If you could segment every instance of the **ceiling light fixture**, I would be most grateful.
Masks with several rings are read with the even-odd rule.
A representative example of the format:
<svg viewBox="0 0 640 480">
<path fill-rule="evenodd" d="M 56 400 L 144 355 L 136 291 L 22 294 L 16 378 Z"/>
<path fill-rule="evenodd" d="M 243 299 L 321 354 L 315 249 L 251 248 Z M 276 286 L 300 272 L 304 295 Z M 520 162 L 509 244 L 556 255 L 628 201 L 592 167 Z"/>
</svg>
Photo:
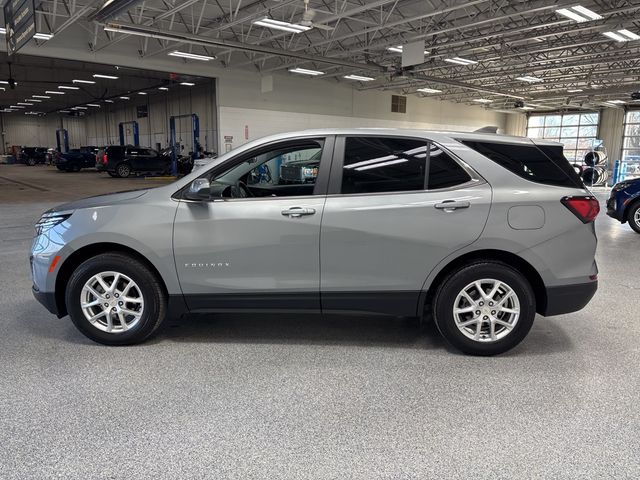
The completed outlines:
<svg viewBox="0 0 640 480">
<path fill-rule="evenodd" d="M 524 75 L 526 76 L 516 77 L 516 80 L 519 80 L 524 81 L 529 83 L 542 82 L 544 80 L 538 77 L 528 75 Z"/>
<path fill-rule="evenodd" d="M 114 103 L 114 101 L 109 99 L 105 99 L 104 102 L 107 103 Z"/>
<path fill-rule="evenodd" d="M 75 79 L 71 82 L 75 84 L 76 83 L 90 84 L 94 84 L 97 82 L 89 80 L 87 80 Z"/>
<path fill-rule="evenodd" d="M 195 86 L 195 83 L 189 82 L 181 82 L 180 85 L 187 86 Z"/>
<path fill-rule="evenodd" d="M 72 109 L 79 110 L 87 110 L 88 108 L 89 107 L 81 106 L 75 106 L 77 107 L 72 107 Z"/>
<path fill-rule="evenodd" d="M 467 59 L 466 59 L 459 57 L 454 57 L 452 58 L 445 58 L 444 60 L 447 62 L 462 65 L 469 65 L 476 64 L 479 62 Z"/>
<path fill-rule="evenodd" d="M 90 107 L 95 107 L 100 108 L 100 105 L 99 104 L 95 104 L 89 103 L 91 104 L 85 104 Z"/>
<path fill-rule="evenodd" d="M 216 57 L 214 56 L 202 55 L 190 53 L 188 52 L 175 51 L 168 53 L 169 56 L 178 57 L 195 60 L 206 61 L 214 60 Z"/>
<path fill-rule="evenodd" d="M 31 106 L 35 105 L 33 103 L 25 102 L 18 102 L 17 105 L 27 105 Z"/>
<path fill-rule="evenodd" d="M 41 103 L 43 101 L 39 99 L 35 99 L 31 98 L 29 99 L 25 99 L 25 101 Z"/>
<path fill-rule="evenodd" d="M 640 39 L 640 35 L 638 35 L 626 29 L 622 29 L 615 32 L 613 31 L 601 32 L 606 36 L 618 42 L 624 42 L 629 41 L 636 40 Z"/>
<path fill-rule="evenodd" d="M 477 98 L 479 99 L 473 99 L 474 102 L 486 104 L 494 102 L 493 101 L 493 100 L 481 98 Z"/>
<path fill-rule="evenodd" d="M 535 108 L 536 107 L 528 106 L 524 106 L 519 108 L 522 110 L 534 110 Z"/>
<path fill-rule="evenodd" d="M 371 77 L 356 75 L 347 75 L 343 77 L 343 78 L 351 80 L 366 82 L 375 80 L 375 78 Z"/>
<path fill-rule="evenodd" d="M 79 87 L 71 86 L 58 86 L 58 89 L 73 90 L 79 90 Z"/>
<path fill-rule="evenodd" d="M 109 75 L 101 74 L 92 74 L 93 78 L 111 79 L 115 80 L 119 78 L 118 76 Z"/>
<path fill-rule="evenodd" d="M 137 92 L 138 95 L 147 95 L 147 93 L 145 92 Z"/>
<path fill-rule="evenodd" d="M 68 110 L 60 110 L 59 113 L 70 113 L 70 111 Z"/>
<path fill-rule="evenodd" d="M 170 90 L 166 87 L 158 87 L 158 90 L 166 91 Z"/>
<path fill-rule="evenodd" d="M 301 33 L 305 31 L 309 30 L 313 27 L 295 24 L 288 22 L 276 20 L 266 17 L 260 19 L 253 21 L 253 25 L 256 25 L 268 28 L 295 33 Z"/>
<path fill-rule="evenodd" d="M 46 94 L 61 95 L 65 95 L 65 92 L 53 91 L 45 91 Z"/>
<path fill-rule="evenodd" d="M 127 96 L 121 96 L 119 98 L 124 100 L 128 100 L 131 98 Z"/>
<path fill-rule="evenodd" d="M 22 109 L 26 108 L 25 106 L 15 105 L 11 105 L 10 108 L 17 109 Z"/>
<path fill-rule="evenodd" d="M 50 40 L 52 37 L 53 39 L 53 34 L 47 33 L 37 33 L 32 37 L 38 40 Z"/>
<path fill-rule="evenodd" d="M 391 52 L 398 53 L 403 53 L 403 46 L 401 45 L 393 47 L 388 47 L 387 50 Z M 424 50 L 424 54 L 427 55 L 431 52 L 427 50 Z"/>
<path fill-rule="evenodd" d="M 575 21 L 579 23 L 585 22 L 593 20 L 599 20 L 603 18 L 602 16 L 580 5 L 572 7 L 556 10 L 556 13 Z"/>
<path fill-rule="evenodd" d="M 610 100 L 606 103 L 617 104 L 615 105 L 625 104 L 626 102 L 622 100 Z"/>
<path fill-rule="evenodd" d="M 583 92 L 583 89 L 568 89 L 567 92 L 570 93 L 578 93 Z"/>
<path fill-rule="evenodd" d="M 295 68 L 287 70 L 290 71 L 288 72 L 314 76 L 323 75 L 325 72 L 301 68 Z"/>
<path fill-rule="evenodd" d="M 50 96 L 40 95 L 32 95 L 33 98 L 37 98 L 48 99 L 52 98 Z"/>
<path fill-rule="evenodd" d="M 421 88 L 417 89 L 418 92 L 427 93 L 442 93 L 442 91 L 437 89 L 427 88 Z"/>
</svg>

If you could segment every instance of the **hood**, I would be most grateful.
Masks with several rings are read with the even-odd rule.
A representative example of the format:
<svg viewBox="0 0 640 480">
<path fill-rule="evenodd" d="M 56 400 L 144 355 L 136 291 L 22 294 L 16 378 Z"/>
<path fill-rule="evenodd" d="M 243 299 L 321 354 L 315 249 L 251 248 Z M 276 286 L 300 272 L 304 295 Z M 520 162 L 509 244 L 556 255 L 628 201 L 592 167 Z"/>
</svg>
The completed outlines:
<svg viewBox="0 0 640 480">
<path fill-rule="evenodd" d="M 67 211 L 113 205 L 119 203 L 128 201 L 139 198 L 147 193 L 150 189 L 144 189 L 140 190 L 134 190 L 96 196 L 83 199 L 59 205 L 50 209 L 47 213 Z"/>
</svg>

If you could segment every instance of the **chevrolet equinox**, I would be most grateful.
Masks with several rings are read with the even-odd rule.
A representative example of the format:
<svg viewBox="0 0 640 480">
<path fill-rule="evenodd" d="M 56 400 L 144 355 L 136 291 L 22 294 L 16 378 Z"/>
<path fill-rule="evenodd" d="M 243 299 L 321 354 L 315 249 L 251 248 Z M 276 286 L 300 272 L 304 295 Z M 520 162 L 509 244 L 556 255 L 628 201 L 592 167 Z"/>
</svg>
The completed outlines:
<svg viewBox="0 0 640 480">
<path fill-rule="evenodd" d="M 545 317 L 581 310 L 597 291 L 595 218 L 600 207 L 565 158 L 560 143 L 483 133 L 451 133 L 388 129 L 323 129 L 275 135 L 246 144 L 172 184 L 157 188 L 104 195 L 58 206 L 44 213 L 37 223 L 31 256 L 34 296 L 59 318 L 68 314 L 78 329 L 91 340 L 110 345 L 134 344 L 149 338 L 167 318 L 191 312 L 305 312 L 379 314 L 403 317 L 420 317 L 427 311 L 446 340 L 460 351 L 480 355 L 498 354 L 515 346 L 528 334 L 537 313 Z M 298 182 L 280 177 L 289 164 L 305 169 L 305 160 L 315 160 Z"/>
</svg>

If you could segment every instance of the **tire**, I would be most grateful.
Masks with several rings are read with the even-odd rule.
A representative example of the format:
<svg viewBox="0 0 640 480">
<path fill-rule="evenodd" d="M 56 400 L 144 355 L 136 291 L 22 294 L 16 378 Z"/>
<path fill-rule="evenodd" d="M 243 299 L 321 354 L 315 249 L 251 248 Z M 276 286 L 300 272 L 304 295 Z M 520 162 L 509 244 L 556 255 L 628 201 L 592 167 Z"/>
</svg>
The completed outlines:
<svg viewBox="0 0 640 480">
<path fill-rule="evenodd" d="M 121 163 L 117 165 L 116 170 L 116 175 L 121 178 L 125 178 L 129 176 L 131 173 L 131 168 L 129 164 L 125 163 Z"/>
<path fill-rule="evenodd" d="M 163 322 L 167 309 L 167 298 L 159 279 L 145 264 L 128 255 L 114 252 L 97 255 L 81 264 L 72 274 L 67 286 L 65 299 L 67 310 L 75 326 L 87 337 L 96 342 L 107 345 L 128 345 L 140 343 L 149 338 Z M 112 287 L 116 273 L 120 278 L 114 290 L 105 290 L 96 278 L 100 276 L 107 287 Z M 100 299 L 97 305 L 87 307 L 84 311 L 81 303 L 83 299 L 90 304 Z M 88 285 L 93 288 L 93 293 L 84 288 Z M 125 291 L 130 302 L 123 300 Z M 96 318 L 92 323 L 88 317 Z M 126 292 L 127 285 L 131 287 Z"/>
<path fill-rule="evenodd" d="M 501 354 L 513 348 L 523 340 L 531 328 L 536 314 L 535 296 L 532 287 L 523 275 L 507 264 L 497 261 L 479 261 L 459 269 L 449 274 L 439 287 L 434 298 L 433 316 L 437 328 L 448 343 L 466 354 L 485 356 Z M 491 305 L 488 295 L 495 285 L 499 286 L 492 299 L 497 305 Z M 479 281 L 486 297 L 482 299 L 474 283 Z M 503 312 L 498 305 L 503 299 L 507 308 L 510 312 Z M 454 306 L 463 310 L 476 309 L 468 312 L 454 314 Z M 463 294 L 463 290 L 475 302 L 472 306 Z M 480 319 L 480 336 L 477 335 L 478 322 L 473 322 L 474 318 Z M 491 339 L 490 329 L 493 323 L 495 339 Z M 459 327 L 458 322 L 469 322 L 466 326 Z M 512 328 L 507 328 L 504 324 L 511 324 Z M 497 324 L 493 319 L 502 322 Z M 518 315 L 512 312 L 519 311 Z"/>
<path fill-rule="evenodd" d="M 632 206 L 628 209 L 627 216 L 627 220 L 630 226 L 636 233 L 640 234 L 640 201 L 630 205 Z"/>
<path fill-rule="evenodd" d="M 28 158 L 26 164 L 29 166 L 35 166 L 36 164 L 36 160 L 33 158 Z"/>
</svg>

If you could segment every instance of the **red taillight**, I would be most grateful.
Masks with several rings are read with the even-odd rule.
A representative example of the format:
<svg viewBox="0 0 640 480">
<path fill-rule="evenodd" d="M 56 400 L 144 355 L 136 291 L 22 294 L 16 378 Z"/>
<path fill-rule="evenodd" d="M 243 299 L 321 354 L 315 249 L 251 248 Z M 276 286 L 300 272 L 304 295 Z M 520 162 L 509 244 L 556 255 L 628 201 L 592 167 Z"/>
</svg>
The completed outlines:
<svg viewBox="0 0 640 480">
<path fill-rule="evenodd" d="M 585 224 L 594 221 L 600 211 L 600 205 L 597 199 L 592 196 L 569 196 L 561 199 L 562 204 L 564 205 Z"/>
<path fill-rule="evenodd" d="M 106 153 L 104 154 L 103 155 L 103 156 L 102 160 L 104 165 L 107 165 L 108 163 L 108 157 Z"/>
</svg>

